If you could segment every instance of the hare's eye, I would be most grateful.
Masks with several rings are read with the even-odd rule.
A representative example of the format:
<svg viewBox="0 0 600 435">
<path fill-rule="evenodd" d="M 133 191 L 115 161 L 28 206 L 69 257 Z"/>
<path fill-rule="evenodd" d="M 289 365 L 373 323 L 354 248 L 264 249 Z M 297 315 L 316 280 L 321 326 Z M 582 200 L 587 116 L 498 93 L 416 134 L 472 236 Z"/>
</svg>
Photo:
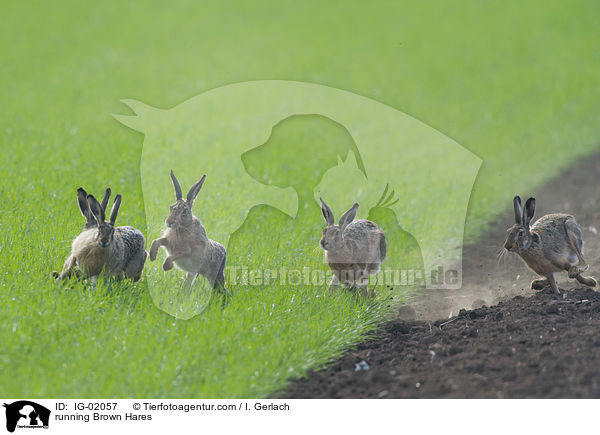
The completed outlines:
<svg viewBox="0 0 600 435">
<path fill-rule="evenodd" d="M 174 206 L 173 205 L 171 206 L 170 207 L 171 212 L 173 209 L 174 211 Z"/>
</svg>

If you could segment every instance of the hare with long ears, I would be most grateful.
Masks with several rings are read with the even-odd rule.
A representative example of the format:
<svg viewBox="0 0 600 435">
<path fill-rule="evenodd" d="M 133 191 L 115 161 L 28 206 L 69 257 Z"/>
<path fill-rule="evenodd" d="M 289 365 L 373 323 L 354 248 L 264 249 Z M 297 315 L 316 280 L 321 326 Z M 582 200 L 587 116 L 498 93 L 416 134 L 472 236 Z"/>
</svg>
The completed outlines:
<svg viewBox="0 0 600 435">
<path fill-rule="evenodd" d="M 140 279 L 147 254 L 144 248 L 146 240 L 140 231 L 130 226 L 114 227 L 121 202 L 121 195 L 117 195 L 111 210 L 109 222 L 105 222 L 105 209 L 102 204 L 107 205 L 111 189 L 107 189 L 101 205 L 92 195 L 87 195 L 84 189 L 78 188 L 78 202 L 83 215 L 87 220 L 84 231 L 73 241 L 71 254 L 65 263 L 63 270 L 56 278 L 57 281 L 67 278 L 76 270 L 84 271 L 85 276 L 91 277 L 92 284 L 96 285 L 99 275 L 104 271 L 109 276 L 120 277 L 124 276 L 135 281 Z"/>
<path fill-rule="evenodd" d="M 80 187 L 77 192 L 77 197 L 78 203 L 82 216 L 86 218 L 86 222 L 84 226 L 84 230 L 91 229 L 97 227 L 98 223 L 96 219 L 91 211 L 87 198 L 87 194 L 85 190 Z M 102 209 L 105 210 L 108 204 L 109 199 L 111 194 L 111 190 L 109 186 L 106 190 L 102 200 L 100 204 Z"/>
<path fill-rule="evenodd" d="M 93 229 L 97 226 L 97 222 L 90 209 L 86 191 L 80 187 L 77 191 L 77 200 L 80 211 L 82 215 L 86 220 L 84 227 L 84 231 Z M 78 275 L 80 271 L 76 264 L 75 259 L 70 255 L 65 262 L 64 271 L 65 275 L 61 277 L 61 279 L 65 278 L 74 273 Z M 107 205 L 111 193 L 111 189 L 107 188 L 101 203 L 102 208 L 105 209 Z M 52 275 L 55 279 L 62 275 L 57 272 L 57 271 L 53 271 Z M 67 266 L 72 263 L 71 267 Z"/>
<path fill-rule="evenodd" d="M 533 280 L 531 284 L 532 289 L 540 290 L 549 284 L 557 294 L 561 294 L 554 277 L 554 273 L 567 270 L 569 278 L 573 278 L 585 285 L 592 287 L 596 286 L 596 279 L 581 275 L 589 267 L 583 257 L 584 244 L 581 231 L 574 217 L 570 215 L 557 213 L 543 216 L 530 226 L 535 210 L 535 198 L 528 198 L 523 211 L 520 197 L 516 195 L 513 201 L 515 219 L 515 223 L 508 231 L 504 247 L 507 251 L 517 253 L 532 270 L 545 278 Z"/>
<path fill-rule="evenodd" d="M 348 287 L 367 288 L 368 276 L 379 271 L 381 263 L 386 258 L 387 246 L 384 232 L 373 222 L 366 220 L 354 220 L 359 204 L 355 203 L 351 208 L 342 215 L 337 225 L 335 224 L 333 212 L 321 197 L 321 210 L 327 224 L 321 235 L 320 246 L 325 252 L 325 259 L 333 273 L 329 288 L 329 293 L 341 283 Z"/>
<path fill-rule="evenodd" d="M 170 208 L 170 212 L 165 222 L 167 227 L 161 238 L 153 240 L 150 250 L 150 260 L 154 261 L 157 256 L 158 248 L 162 246 L 167 250 L 167 257 L 163 263 L 163 270 L 167 271 L 176 266 L 187 273 L 187 287 L 191 289 L 192 285 L 199 274 L 205 277 L 213 288 L 217 288 L 226 293 L 224 271 L 226 260 L 226 251 L 223 245 L 208 238 L 205 230 L 199 219 L 194 215 L 192 209 L 194 202 L 206 179 L 206 174 L 191 187 L 184 200 L 181 187 L 172 170 L 171 177 L 175 192 L 176 201 Z"/>
</svg>

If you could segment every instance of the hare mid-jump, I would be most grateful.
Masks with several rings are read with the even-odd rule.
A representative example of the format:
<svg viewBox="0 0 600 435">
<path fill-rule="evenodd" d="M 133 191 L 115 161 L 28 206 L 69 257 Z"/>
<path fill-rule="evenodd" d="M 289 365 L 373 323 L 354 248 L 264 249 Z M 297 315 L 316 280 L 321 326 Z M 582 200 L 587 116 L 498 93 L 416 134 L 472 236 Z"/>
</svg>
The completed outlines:
<svg viewBox="0 0 600 435">
<path fill-rule="evenodd" d="M 515 218 L 515 223 L 508 231 L 504 246 L 507 251 L 517 253 L 532 270 L 545 278 L 533 280 L 531 284 L 532 289 L 540 290 L 549 284 L 556 293 L 561 294 L 554 277 L 554 272 L 567 271 L 569 278 L 573 278 L 585 285 L 593 287 L 597 284 L 594 278 L 582 276 L 582 273 L 589 268 L 583 257 L 584 244 L 581 231 L 574 217 L 570 215 L 557 213 L 543 216 L 530 226 L 535 210 L 535 198 L 528 198 L 523 211 L 520 197 L 516 195 L 513 201 Z"/>
<path fill-rule="evenodd" d="M 204 276 L 214 288 L 224 289 L 225 280 L 224 271 L 226 260 L 226 251 L 223 245 L 208 238 L 205 230 L 199 219 L 193 215 L 192 209 L 194 201 L 201 189 L 207 176 L 205 175 L 191 187 L 185 200 L 182 196 L 182 191 L 179 183 L 172 170 L 171 177 L 175 191 L 176 201 L 170 208 L 170 213 L 165 222 L 167 227 L 161 238 L 153 240 L 150 250 L 150 260 L 155 261 L 159 247 L 164 247 L 167 252 L 167 257 L 163 263 L 163 269 L 168 272 L 174 265 L 187 273 L 187 285 L 191 288 L 198 274 Z"/>
<path fill-rule="evenodd" d="M 322 213 L 328 226 L 323 230 L 320 245 L 325 252 L 325 259 L 333 273 L 329 288 L 329 293 L 341 283 L 349 287 L 365 288 L 368 283 L 368 276 L 378 272 L 381 264 L 386 257 L 387 246 L 384 232 L 373 222 L 366 220 L 354 220 L 359 204 L 355 203 L 351 208 L 342 215 L 336 226 L 333 213 L 324 201 L 320 198 Z"/>
</svg>

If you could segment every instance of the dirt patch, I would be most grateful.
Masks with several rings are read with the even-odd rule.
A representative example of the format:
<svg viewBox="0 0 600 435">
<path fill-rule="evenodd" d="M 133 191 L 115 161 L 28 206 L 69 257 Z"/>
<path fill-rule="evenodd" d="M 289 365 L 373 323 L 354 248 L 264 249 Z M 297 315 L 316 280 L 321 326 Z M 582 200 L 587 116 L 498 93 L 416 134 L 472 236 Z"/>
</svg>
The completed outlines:
<svg viewBox="0 0 600 435">
<path fill-rule="evenodd" d="M 512 257 L 505 263 L 499 263 L 497 257 L 513 219 L 510 202 L 505 214 L 500 216 L 478 243 L 465 247 L 463 259 L 463 288 L 459 290 L 427 292 L 399 312 L 399 319 L 386 325 L 378 338 L 361 344 L 326 370 L 310 373 L 306 379 L 294 383 L 282 396 L 293 398 L 410 398 L 452 397 L 456 398 L 535 397 L 600 397 L 600 372 L 597 368 L 600 358 L 600 293 L 583 287 L 575 281 L 567 280 L 566 274 L 557 275 L 559 286 L 567 291 L 566 298 L 557 300 L 549 289 L 539 292 L 531 291 L 528 283 L 537 276 L 525 266 L 519 258 Z M 589 274 L 598 277 L 600 270 L 600 224 L 598 216 L 600 197 L 597 180 L 600 175 L 600 154 L 582 160 L 558 177 L 530 194 L 537 198 L 536 218 L 551 212 L 573 213 L 580 225 L 585 242 L 585 256 L 590 266 Z M 442 319 L 433 322 L 427 319 Z"/>
<path fill-rule="evenodd" d="M 511 254 L 502 261 L 497 260 L 506 236 L 506 231 L 514 222 L 511 197 L 507 201 L 505 212 L 495 218 L 490 228 L 477 243 L 465 246 L 463 252 L 463 287 L 458 290 L 432 290 L 415 299 L 411 305 L 414 311 L 408 310 L 400 314 L 400 318 L 409 319 L 435 320 L 457 314 L 461 308 L 471 309 L 484 305 L 494 305 L 518 295 L 531 297 L 536 293 L 529 288 L 531 280 L 538 278 L 516 255 Z M 532 192 L 517 192 L 525 199 L 531 195 L 537 198 L 536 214 L 534 220 L 548 213 L 559 212 L 573 214 L 580 225 L 585 243 L 585 258 L 591 268 L 585 274 L 600 277 L 600 190 L 597 185 L 600 174 L 600 153 L 580 160 L 560 175 Z M 555 274 L 560 288 L 578 288 L 582 285 L 570 279 L 565 274 Z"/>
<path fill-rule="evenodd" d="M 395 321 L 387 325 L 380 338 L 361 344 L 328 369 L 310 374 L 307 379 L 295 384 L 285 393 L 285 397 L 297 398 L 443 398 L 600 397 L 600 374 L 598 367 L 600 356 L 600 294 L 590 289 L 578 289 L 568 292 L 565 300 L 557 300 L 548 289 L 530 298 L 519 296 L 493 307 L 460 312 L 459 316 L 430 323 L 423 321 Z"/>
</svg>

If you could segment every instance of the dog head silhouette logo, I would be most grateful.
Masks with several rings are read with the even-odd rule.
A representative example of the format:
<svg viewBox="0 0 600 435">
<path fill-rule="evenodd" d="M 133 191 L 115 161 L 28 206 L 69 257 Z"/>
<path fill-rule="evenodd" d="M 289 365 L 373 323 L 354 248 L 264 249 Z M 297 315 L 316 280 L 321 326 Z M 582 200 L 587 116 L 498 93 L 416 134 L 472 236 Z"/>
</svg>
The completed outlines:
<svg viewBox="0 0 600 435">
<path fill-rule="evenodd" d="M 9 432 L 14 432 L 17 427 L 22 428 L 36 428 L 40 427 L 44 428 L 48 428 L 51 411 L 43 406 L 31 401 L 22 400 L 7 404 L 2 404 L 6 409 L 6 427 Z"/>
<path fill-rule="evenodd" d="M 198 178 L 198 174 L 206 173 L 211 181 L 203 190 L 202 222 L 212 238 L 227 246 L 231 236 L 245 223 L 251 209 L 258 205 L 270 206 L 293 218 L 314 209 L 314 215 L 319 218 L 318 203 L 313 196 L 328 198 L 336 210 L 346 209 L 353 201 L 361 204 L 357 217 L 365 219 L 388 185 L 389 192 L 404 192 L 400 201 L 390 200 L 387 209 L 396 216 L 398 223 L 410 236 L 412 243 L 419 246 L 425 271 L 457 270 L 456 280 L 439 283 L 430 272 L 425 275 L 427 288 L 461 288 L 462 242 L 468 204 L 481 161 L 478 157 L 435 129 L 396 109 L 371 99 L 342 90 L 310 83 L 270 80 L 232 84 L 207 91 L 169 109 L 161 109 L 133 100 L 122 100 L 134 111 L 135 115 L 113 115 L 123 124 L 145 135 L 140 165 L 145 211 L 150 237 L 159 237 L 164 221 L 164 207 L 171 199 L 172 191 L 164 176 L 172 169 L 187 183 Z M 160 308 L 180 318 L 190 318 L 195 312 L 182 312 L 180 305 L 162 301 L 162 277 L 156 274 L 148 282 L 158 284 L 150 293 Z M 335 157 L 322 167 L 312 168 L 307 164 L 314 153 Z M 299 186 L 287 179 L 310 170 L 312 184 Z M 263 171 L 262 158 L 282 155 L 279 163 Z M 333 141 L 327 134 L 314 138 L 315 132 L 310 127 L 317 124 L 320 132 L 334 132 Z M 302 146 L 302 152 L 291 153 L 285 147 Z M 338 150 L 335 146 L 338 142 L 349 146 Z M 321 129 L 322 124 L 329 124 L 330 129 Z M 335 156 L 343 161 L 336 165 Z M 299 134 L 289 134 L 290 128 Z"/>
</svg>

